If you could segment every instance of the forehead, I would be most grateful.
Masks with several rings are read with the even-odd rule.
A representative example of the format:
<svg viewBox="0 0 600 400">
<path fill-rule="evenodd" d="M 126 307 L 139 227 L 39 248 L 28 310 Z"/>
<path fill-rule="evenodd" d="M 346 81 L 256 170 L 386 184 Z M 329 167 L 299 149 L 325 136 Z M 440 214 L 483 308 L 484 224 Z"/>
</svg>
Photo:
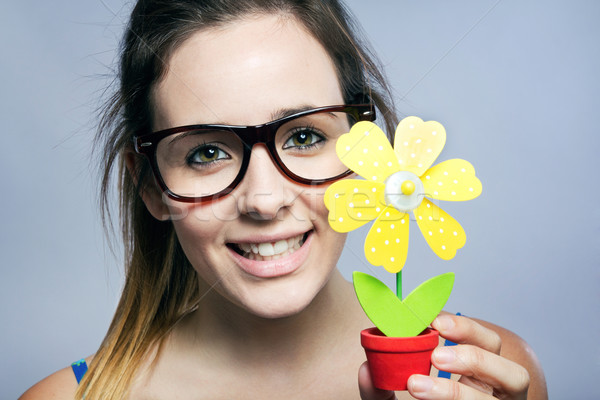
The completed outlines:
<svg viewBox="0 0 600 400">
<path fill-rule="evenodd" d="M 203 123 L 258 124 L 266 122 L 281 109 L 339 104 L 343 102 L 340 88 L 333 62 L 321 44 L 291 17 L 273 16 L 253 16 L 253 17 L 197 32 L 176 49 L 168 61 L 167 73 L 153 90 L 153 120 L 154 130 L 189 124 Z"/>
</svg>

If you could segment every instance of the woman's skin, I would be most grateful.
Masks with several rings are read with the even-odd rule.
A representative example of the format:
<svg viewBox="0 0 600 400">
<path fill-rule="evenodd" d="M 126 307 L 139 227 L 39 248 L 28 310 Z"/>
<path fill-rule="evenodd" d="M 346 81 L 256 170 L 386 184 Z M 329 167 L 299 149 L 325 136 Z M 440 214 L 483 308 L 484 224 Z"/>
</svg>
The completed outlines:
<svg viewBox="0 0 600 400">
<path fill-rule="evenodd" d="M 335 267 L 346 237 L 330 229 L 322 197 L 326 187 L 307 187 L 289 180 L 280 173 L 263 145 L 254 146 L 246 177 L 232 193 L 213 203 L 185 204 L 163 199 L 157 187 L 142 193 L 145 204 L 156 219 L 171 219 L 186 255 L 197 272 L 203 296 L 198 309 L 176 324 L 159 354 L 154 348 L 131 389 L 131 399 L 211 399 L 252 398 L 346 399 L 359 398 L 357 371 L 366 358 L 358 340 L 359 331 L 372 325 L 362 312 L 350 283 L 346 282 Z M 214 123 L 253 125 L 274 120 L 287 110 L 344 103 L 333 63 L 321 45 L 292 18 L 275 16 L 257 16 L 220 27 L 197 32 L 172 54 L 166 76 L 153 90 L 154 130 L 189 124 Z M 541 368 L 524 342 L 513 334 L 490 324 L 445 314 L 432 323 L 443 337 L 464 344 L 451 348 L 454 357 L 443 363 L 444 349 L 437 349 L 431 358 L 435 366 L 463 375 L 460 381 L 413 376 L 409 381 L 409 392 L 398 393 L 399 398 L 441 399 L 490 398 L 488 392 L 514 399 L 526 398 L 530 376 L 529 398 L 546 398 Z M 227 246 L 232 243 L 271 242 L 308 233 L 308 238 L 299 250 L 278 260 L 249 264 Z M 69 367 L 45 379 L 25 394 L 22 399 L 71 399 L 77 387 Z M 390 399 L 394 393 L 373 389 L 367 369 L 363 366 L 358 374 L 362 399 Z M 131 152 L 127 158 L 130 169 L 135 161 Z M 528 370 L 500 355 L 514 359 Z"/>
</svg>

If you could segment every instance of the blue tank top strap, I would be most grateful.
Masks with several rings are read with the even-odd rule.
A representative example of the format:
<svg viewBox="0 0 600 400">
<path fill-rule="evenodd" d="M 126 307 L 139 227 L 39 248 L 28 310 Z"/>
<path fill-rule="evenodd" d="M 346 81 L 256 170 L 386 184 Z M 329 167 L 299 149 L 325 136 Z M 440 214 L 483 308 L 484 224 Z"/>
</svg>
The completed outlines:
<svg viewBox="0 0 600 400">
<path fill-rule="evenodd" d="M 451 373 L 446 371 L 439 370 L 438 373 L 438 377 L 443 378 L 450 379 L 451 377 Z M 446 339 L 444 343 L 444 346 L 454 346 L 458 344 L 456 343 L 455 343 L 447 339 Z M 458 316 L 460 316 L 463 315 L 459 312 L 455 314 Z"/>
<path fill-rule="evenodd" d="M 81 360 L 72 363 L 71 366 L 76 379 L 78 384 L 79 384 L 82 379 L 84 376 L 88 369 L 87 363 L 86 363 L 85 359 L 79 359 Z"/>
</svg>

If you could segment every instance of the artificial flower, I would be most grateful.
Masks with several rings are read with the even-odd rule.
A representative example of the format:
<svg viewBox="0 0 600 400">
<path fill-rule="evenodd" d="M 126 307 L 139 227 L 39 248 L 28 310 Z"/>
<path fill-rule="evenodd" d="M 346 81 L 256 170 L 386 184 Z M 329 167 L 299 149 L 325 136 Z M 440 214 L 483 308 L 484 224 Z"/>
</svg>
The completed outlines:
<svg viewBox="0 0 600 400">
<path fill-rule="evenodd" d="M 466 235 L 460 224 L 431 200 L 462 201 L 473 199 L 481 193 L 482 187 L 473 167 L 469 162 L 459 159 L 448 160 L 431 167 L 445 145 L 446 133 L 442 125 L 434 121 L 423 122 L 419 117 L 407 117 L 401 121 L 396 130 L 393 148 L 382 130 L 373 123 L 364 121 L 354 125 L 349 132 L 338 139 L 336 149 L 338 156 L 345 165 L 364 179 L 344 179 L 331 184 L 325 195 L 325 204 L 329 211 L 329 222 L 333 229 L 339 232 L 349 232 L 371 221 L 375 220 L 366 238 L 364 248 L 366 258 L 372 265 L 380 265 L 393 274 L 401 271 L 405 263 L 408 250 L 410 215 L 411 211 L 430 248 L 442 259 L 451 259 L 466 242 Z"/>
</svg>

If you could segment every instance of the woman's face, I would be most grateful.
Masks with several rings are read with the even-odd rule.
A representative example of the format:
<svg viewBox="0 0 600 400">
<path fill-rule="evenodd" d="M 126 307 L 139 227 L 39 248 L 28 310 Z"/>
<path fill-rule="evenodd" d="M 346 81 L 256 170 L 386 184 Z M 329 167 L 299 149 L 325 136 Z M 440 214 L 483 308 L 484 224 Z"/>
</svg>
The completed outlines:
<svg viewBox="0 0 600 400">
<path fill-rule="evenodd" d="M 263 144 L 254 145 L 245 177 L 232 193 L 214 202 L 193 204 L 159 200 L 145 201 L 155 216 L 168 215 L 172 220 L 182 248 L 203 282 L 214 290 L 217 298 L 235 304 L 256 315 L 273 318 L 291 315 L 303 310 L 327 283 L 342 249 L 345 236 L 330 230 L 322 197 L 326 188 L 305 186 L 287 179 L 275 166 Z M 154 130 L 192 124 L 221 123 L 235 125 L 256 125 L 276 119 L 285 110 L 344 104 L 333 63 L 322 46 L 293 19 L 273 16 L 257 16 L 232 23 L 222 27 L 197 32 L 174 52 L 168 62 L 167 75 L 153 90 Z M 259 250 L 259 255 L 253 254 L 252 247 Z"/>
</svg>

